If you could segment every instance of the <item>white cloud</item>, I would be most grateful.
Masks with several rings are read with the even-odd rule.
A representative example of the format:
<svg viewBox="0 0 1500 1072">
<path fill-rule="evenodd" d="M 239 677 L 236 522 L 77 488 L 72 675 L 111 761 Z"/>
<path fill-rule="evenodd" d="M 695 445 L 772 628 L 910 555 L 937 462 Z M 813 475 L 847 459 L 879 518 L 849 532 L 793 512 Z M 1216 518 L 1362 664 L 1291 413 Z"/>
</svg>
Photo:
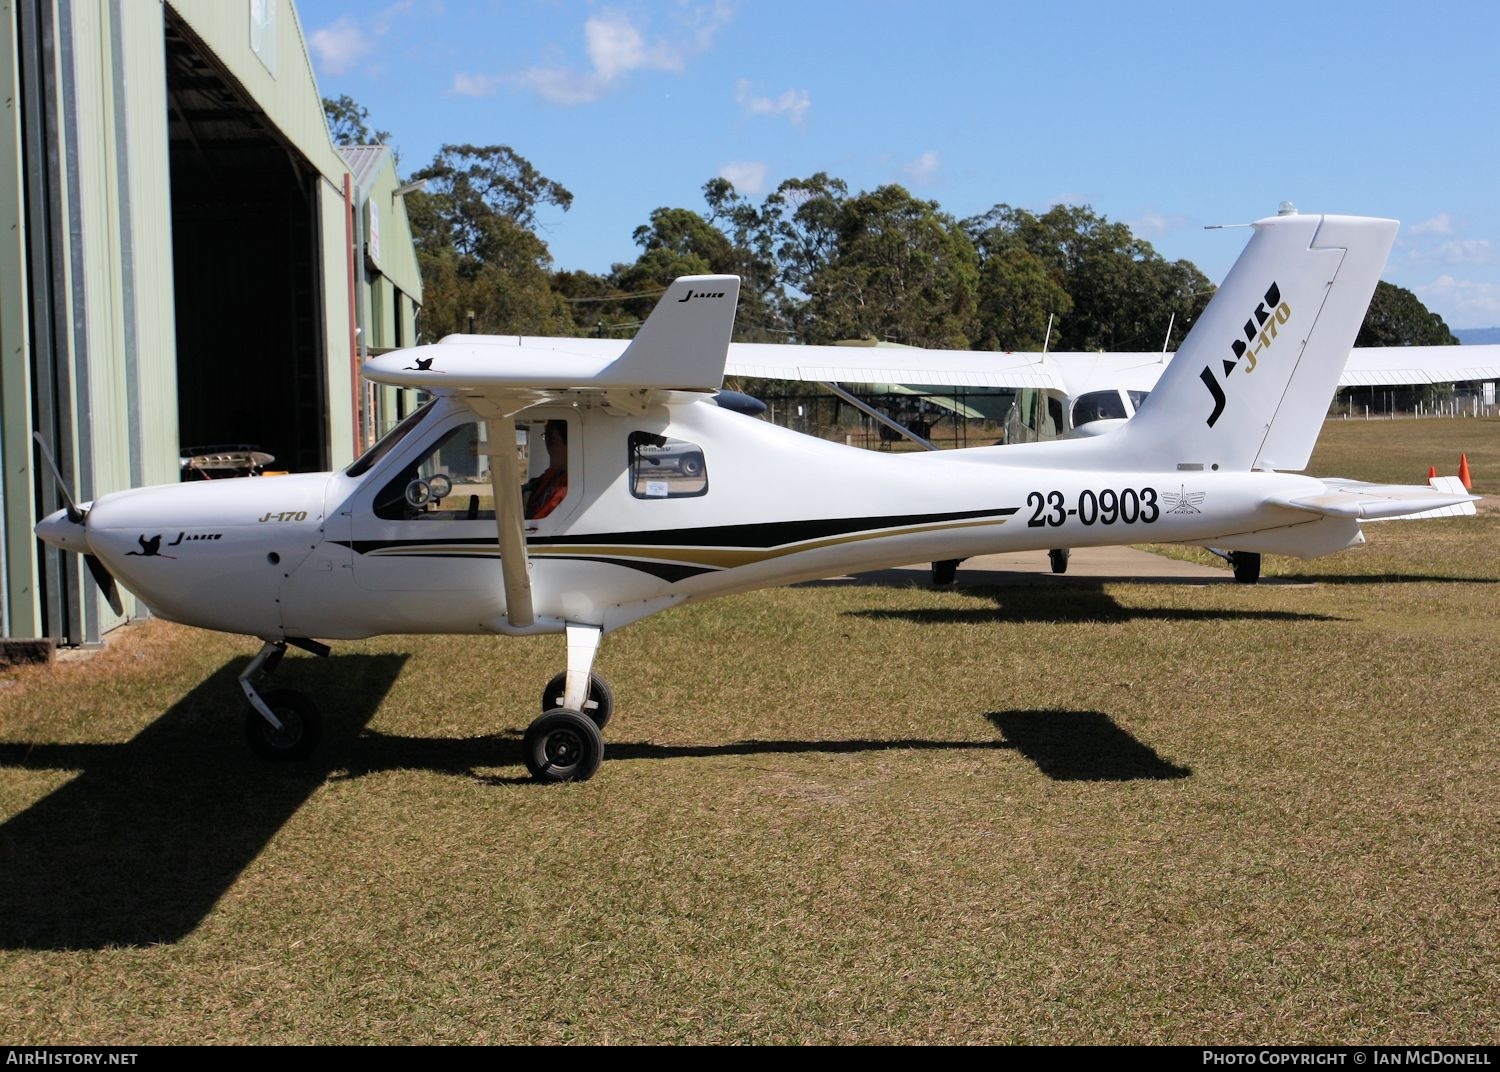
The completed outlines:
<svg viewBox="0 0 1500 1072">
<path fill-rule="evenodd" d="M 366 55 L 374 50 L 374 41 L 350 16 L 343 16 L 328 26 L 315 31 L 308 37 L 308 43 L 321 69 L 332 76 L 341 75 L 349 71 Z"/>
<path fill-rule="evenodd" d="M 1147 209 L 1137 220 L 1126 221 L 1134 235 L 1147 238 L 1159 238 L 1182 229 L 1188 223 L 1188 218 L 1180 214 L 1163 214 L 1153 209 Z"/>
<path fill-rule="evenodd" d="M 1449 213 L 1442 213 L 1437 216 L 1425 221 L 1415 224 L 1408 229 L 1408 233 L 1413 236 L 1430 234 L 1437 235 L 1449 235 L 1453 233 L 1453 223 Z"/>
<path fill-rule="evenodd" d="M 342 16 L 329 25 L 314 31 L 306 39 L 321 71 L 333 76 L 342 75 L 353 69 L 364 57 L 375 51 L 378 39 L 385 36 L 398 18 L 411 10 L 415 0 L 397 0 L 368 17 L 368 30 L 351 16 Z"/>
<path fill-rule="evenodd" d="M 691 56 L 709 48 L 718 29 L 731 17 L 732 9 L 725 3 L 690 10 L 688 24 L 673 38 L 648 39 L 642 28 L 624 12 L 608 11 L 588 18 L 583 25 L 584 48 L 589 68 L 532 66 L 509 79 L 516 85 L 531 90 L 550 103 L 568 106 L 592 102 L 621 86 L 631 74 L 640 71 L 682 72 Z"/>
<path fill-rule="evenodd" d="M 718 175 L 732 183 L 737 193 L 754 195 L 766 192 L 766 182 L 768 171 L 767 165 L 762 162 L 744 161 L 727 162 L 720 170 Z"/>
<path fill-rule="evenodd" d="M 495 76 L 459 73 L 454 76 L 450 89 L 453 93 L 463 96 L 483 97 L 494 95 L 503 80 Z"/>
<path fill-rule="evenodd" d="M 751 82 L 745 78 L 737 81 L 735 98 L 745 116 L 785 116 L 794 127 L 800 128 L 803 124 L 807 113 L 811 106 L 810 94 L 804 89 L 788 89 L 776 97 L 758 96 L 753 92 Z"/>
<path fill-rule="evenodd" d="M 1500 283 L 1461 279 L 1444 273 L 1431 283 L 1412 286 L 1412 290 L 1430 308 L 1439 313 L 1450 326 L 1488 326 L 1500 324 Z"/>
<path fill-rule="evenodd" d="M 927 150 L 914 160 L 909 162 L 904 166 L 903 170 L 909 180 L 915 184 L 924 184 L 932 181 L 936 176 L 940 168 L 940 156 L 935 150 Z"/>
<path fill-rule="evenodd" d="M 1462 235 L 1462 228 L 1445 213 L 1411 228 L 1410 235 L 1403 238 L 1400 244 L 1403 254 L 1408 262 L 1415 264 L 1473 265 L 1494 263 L 1496 258 L 1490 240 L 1485 238 L 1469 238 Z"/>
<path fill-rule="evenodd" d="M 636 70 L 681 71 L 683 60 L 680 50 L 661 40 L 649 46 L 641 32 L 624 14 L 614 12 L 586 20 L 584 30 L 587 54 L 593 66 L 595 75 L 606 84 L 614 81 Z"/>
<path fill-rule="evenodd" d="M 1490 242 L 1485 239 L 1457 239 L 1441 243 L 1436 247 L 1435 254 L 1438 259 L 1447 264 L 1481 264 L 1490 263 L 1493 259 Z"/>
</svg>

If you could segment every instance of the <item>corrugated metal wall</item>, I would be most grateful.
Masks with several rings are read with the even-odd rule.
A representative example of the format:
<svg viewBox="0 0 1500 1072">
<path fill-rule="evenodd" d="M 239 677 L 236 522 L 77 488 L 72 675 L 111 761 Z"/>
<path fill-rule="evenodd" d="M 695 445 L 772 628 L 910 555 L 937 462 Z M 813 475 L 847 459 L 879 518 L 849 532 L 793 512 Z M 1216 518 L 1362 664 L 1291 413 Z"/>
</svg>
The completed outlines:
<svg viewBox="0 0 1500 1072">
<path fill-rule="evenodd" d="M 167 121 L 164 79 L 159 74 L 165 63 L 162 13 L 159 5 L 111 4 L 111 29 L 121 61 L 115 66 L 114 93 L 117 151 L 120 204 L 128 206 L 129 243 L 123 263 L 127 276 L 126 308 L 133 312 L 133 365 L 137 379 L 134 399 L 147 417 L 133 434 L 140 445 L 139 473 L 132 472 L 133 485 L 175 482 L 179 477 L 177 416 L 174 408 L 161 401 L 177 398 L 174 289 L 166 283 L 173 277 Z"/>
<path fill-rule="evenodd" d="M 0 537 L 0 634 L 15 637 L 41 636 L 41 611 L 35 574 L 37 562 L 31 528 L 34 523 L 34 484 L 27 332 L 29 296 L 23 198 L 21 102 L 19 90 L 19 32 L 15 0 L 0 0 L 0 143 L 0 281 L 0 394 L 0 503 L 4 519 Z"/>
<path fill-rule="evenodd" d="M 264 118 L 267 137 L 292 149 L 305 197 L 298 271 L 310 273 L 310 284 L 291 296 L 308 326 L 289 362 L 317 376 L 319 454 L 337 467 L 355 455 L 355 366 L 351 354 L 344 165 L 330 143 L 305 43 L 290 0 L 0 0 L 0 280 L 0 582 L 0 635 L 89 642 L 116 622 L 72 555 L 54 554 L 43 574 L 31 531 L 38 505 L 53 509 L 50 479 L 39 492 L 29 431 L 37 426 L 53 441 L 66 475 L 83 497 L 178 478 L 178 337 L 171 179 L 173 135 L 169 115 L 167 24 L 183 25 L 246 106 Z M 388 205 L 382 242 L 386 272 L 421 293 L 403 207 Z M 370 333 L 409 343 L 414 335 L 412 298 L 384 289 L 381 325 Z M 261 269 L 279 271 L 268 254 Z"/>
</svg>

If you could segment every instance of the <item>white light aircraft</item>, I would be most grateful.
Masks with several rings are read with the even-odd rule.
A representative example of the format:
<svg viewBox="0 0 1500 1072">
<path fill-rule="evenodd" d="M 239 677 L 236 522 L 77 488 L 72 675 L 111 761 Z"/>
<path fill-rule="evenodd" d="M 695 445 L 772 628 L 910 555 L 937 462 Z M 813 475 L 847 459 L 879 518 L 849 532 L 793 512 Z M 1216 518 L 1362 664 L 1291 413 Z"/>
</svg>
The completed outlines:
<svg viewBox="0 0 1500 1072">
<path fill-rule="evenodd" d="M 1118 427 L 1135 413 L 1176 355 L 1168 352 L 975 352 L 875 346 L 799 346 L 787 344 L 732 344 L 727 374 L 819 383 L 841 392 L 841 385 L 882 383 L 924 388 L 1002 388 L 1016 390 L 1015 404 L 1005 419 L 1005 443 L 1044 442 L 1076 435 L 1098 435 Z M 1500 345 L 1353 347 L 1337 380 L 1336 387 L 1421 385 L 1500 379 Z"/>
<path fill-rule="evenodd" d="M 1303 468 L 1398 226 L 1393 220 L 1307 215 L 1266 218 L 1137 416 L 1113 435 L 1060 442 L 889 455 L 818 440 L 715 405 L 712 393 L 722 383 L 738 292 L 736 277 L 688 277 L 674 282 L 625 352 L 601 355 L 594 340 L 456 338 L 371 359 L 364 371 L 374 382 L 427 389 L 434 397 L 343 472 L 174 485 L 119 492 L 53 513 L 36 527 L 47 543 L 83 553 L 109 595 L 116 576 L 161 618 L 258 637 L 265 643 L 241 677 L 251 744 L 267 757 L 298 758 L 318 740 L 317 707 L 301 693 L 261 690 L 288 645 L 327 654 L 322 641 L 392 633 L 563 634 L 567 667 L 543 690 L 542 711 L 524 734 L 523 758 L 539 781 L 585 780 L 598 770 L 614 696 L 592 667 L 601 636 L 684 602 L 860 570 L 1001 551 L 1150 541 L 1317 556 L 1362 542 L 1360 520 L 1472 504 L 1462 491 L 1328 481 L 1280 471 Z"/>
</svg>

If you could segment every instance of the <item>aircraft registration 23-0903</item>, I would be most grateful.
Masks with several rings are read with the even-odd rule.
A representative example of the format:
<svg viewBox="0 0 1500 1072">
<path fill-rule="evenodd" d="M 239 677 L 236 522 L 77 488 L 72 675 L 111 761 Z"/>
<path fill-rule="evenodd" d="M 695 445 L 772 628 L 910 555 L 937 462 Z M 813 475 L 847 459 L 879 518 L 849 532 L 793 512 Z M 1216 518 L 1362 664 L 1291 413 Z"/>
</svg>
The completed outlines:
<svg viewBox="0 0 1500 1072">
<path fill-rule="evenodd" d="M 156 615 L 191 625 L 257 636 L 265 643 L 241 677 L 250 745 L 264 757 L 295 761 L 317 745 L 319 714 L 309 696 L 264 687 L 289 644 L 326 655 L 329 641 L 392 633 L 562 634 L 563 668 L 545 687 L 522 747 L 527 767 L 539 781 L 586 780 L 599 769 L 615 696 L 592 666 L 602 637 L 653 613 L 718 596 L 871 568 L 1005 551 L 1095 546 L 1141 539 L 1224 548 L 1235 554 L 1321 555 L 1361 542 L 1362 519 L 1473 509 L 1471 496 L 1455 488 L 1377 486 L 1301 475 L 1398 227 L 1393 220 L 1285 214 L 1255 222 L 1248 245 L 1135 416 L 1104 435 L 1040 443 L 899 454 L 867 451 L 803 435 L 719 404 L 740 281 L 729 275 L 677 279 L 630 342 L 461 335 L 370 359 L 363 372 L 376 383 L 426 390 L 433 398 L 343 471 L 117 491 L 58 511 L 36 526 L 43 541 L 83 554 L 107 597 L 117 601 L 116 578 Z M 213 532 L 189 554 L 160 554 L 162 533 Z"/>
</svg>

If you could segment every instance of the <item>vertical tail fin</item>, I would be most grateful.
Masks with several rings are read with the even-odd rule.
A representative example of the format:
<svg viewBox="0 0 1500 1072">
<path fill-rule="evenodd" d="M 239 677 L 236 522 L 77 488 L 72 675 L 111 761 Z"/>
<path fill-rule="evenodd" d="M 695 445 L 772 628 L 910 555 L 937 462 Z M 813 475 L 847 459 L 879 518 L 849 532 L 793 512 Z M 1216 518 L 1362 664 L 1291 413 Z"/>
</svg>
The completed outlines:
<svg viewBox="0 0 1500 1072">
<path fill-rule="evenodd" d="M 1168 467 L 1229 471 L 1304 468 L 1399 226 L 1392 220 L 1340 216 L 1286 215 L 1256 221 L 1254 235 L 1136 417 L 1122 431 L 1134 456 Z"/>
</svg>

